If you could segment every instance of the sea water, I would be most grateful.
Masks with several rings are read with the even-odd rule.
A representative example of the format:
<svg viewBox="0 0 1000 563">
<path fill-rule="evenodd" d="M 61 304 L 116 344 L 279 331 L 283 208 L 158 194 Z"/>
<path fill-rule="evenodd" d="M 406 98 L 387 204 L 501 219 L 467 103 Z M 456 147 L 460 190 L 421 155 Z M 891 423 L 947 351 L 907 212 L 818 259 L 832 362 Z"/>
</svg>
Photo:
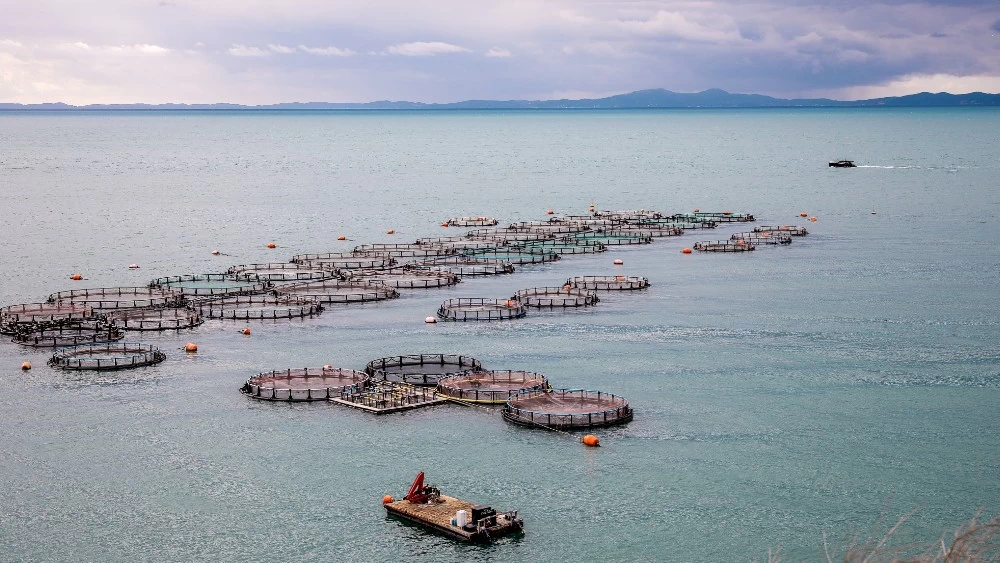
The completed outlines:
<svg viewBox="0 0 1000 563">
<path fill-rule="evenodd" d="M 490 215 L 505 223 L 546 218 L 546 210 L 579 215 L 588 208 L 753 212 L 759 225 L 804 224 L 811 232 L 787 247 L 762 247 L 753 253 L 683 255 L 680 249 L 755 226 L 736 224 L 536 266 L 521 266 L 515 274 L 467 279 L 451 289 L 406 290 L 393 302 L 330 307 L 316 319 L 251 324 L 211 321 L 192 331 L 128 335 L 164 349 L 169 359 L 155 367 L 109 373 L 55 371 L 44 365 L 48 352 L 0 342 L 0 547 L 4 560 L 704 561 L 760 560 L 778 546 L 786 560 L 822 559 L 824 533 L 832 545 L 883 533 L 899 516 L 914 513 L 896 541 L 930 543 L 978 511 L 1000 512 L 999 228 L 1000 111 L 971 109 L 319 112 L 98 112 L 0 113 L 0 305 L 42 301 L 52 292 L 73 288 L 145 285 L 154 277 L 222 272 L 231 265 L 286 261 L 296 253 L 349 251 L 354 245 L 460 234 L 438 224 L 451 216 Z M 238 393 L 242 383 L 257 372 L 327 364 L 360 369 L 371 359 L 414 352 L 474 355 L 488 368 L 538 371 L 560 387 L 595 389 L 624 395 L 636 409 L 633 423 L 597 432 L 603 447 L 588 449 L 562 434 L 510 426 L 495 411 L 445 406 L 380 417 L 334 405 L 257 402 Z M 403 495 L 418 470 L 447 494 L 521 513 L 527 534 L 486 546 L 466 546 L 385 517 L 382 495 Z M 599 305 L 585 310 L 532 311 L 524 320 L 491 323 L 424 323 L 443 300 L 455 297 L 506 297 L 523 288 L 561 285 L 571 275 L 648 276 L 648 291 L 603 294 Z M 856 169 L 829 169 L 827 160 L 854 158 Z M 179 351 L 188 340 L 201 347 L 196 355 Z"/>
</svg>

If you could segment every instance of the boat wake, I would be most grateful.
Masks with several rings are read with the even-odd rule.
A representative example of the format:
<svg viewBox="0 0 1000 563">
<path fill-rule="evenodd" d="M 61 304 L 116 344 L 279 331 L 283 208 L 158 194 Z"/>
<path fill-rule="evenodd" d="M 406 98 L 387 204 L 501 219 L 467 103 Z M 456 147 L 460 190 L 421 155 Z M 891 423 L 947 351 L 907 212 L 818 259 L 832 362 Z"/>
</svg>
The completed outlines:
<svg viewBox="0 0 1000 563">
<path fill-rule="evenodd" d="M 889 165 L 885 166 L 881 165 L 858 165 L 857 168 L 866 168 L 889 169 L 919 169 L 923 167 L 909 165 L 897 166 Z"/>
</svg>

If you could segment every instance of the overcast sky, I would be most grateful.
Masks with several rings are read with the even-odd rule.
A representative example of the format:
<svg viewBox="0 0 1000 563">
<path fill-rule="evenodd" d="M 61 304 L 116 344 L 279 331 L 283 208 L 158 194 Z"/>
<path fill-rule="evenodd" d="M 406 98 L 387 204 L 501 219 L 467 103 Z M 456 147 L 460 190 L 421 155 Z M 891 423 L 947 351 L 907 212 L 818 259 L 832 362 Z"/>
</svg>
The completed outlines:
<svg viewBox="0 0 1000 563">
<path fill-rule="evenodd" d="M 1000 0 L 911 1 L 887 0 L 876 5 L 862 0 L 661 1 L 537 0 L 348 0 L 0 0 L 0 102 L 61 101 L 74 104 L 100 103 L 225 102 L 253 104 L 292 101 L 368 101 L 385 99 L 436 102 L 470 99 L 538 99 L 596 97 L 648 88 L 690 92 L 716 87 L 734 92 L 851 99 L 929 91 L 1000 91 Z"/>
</svg>

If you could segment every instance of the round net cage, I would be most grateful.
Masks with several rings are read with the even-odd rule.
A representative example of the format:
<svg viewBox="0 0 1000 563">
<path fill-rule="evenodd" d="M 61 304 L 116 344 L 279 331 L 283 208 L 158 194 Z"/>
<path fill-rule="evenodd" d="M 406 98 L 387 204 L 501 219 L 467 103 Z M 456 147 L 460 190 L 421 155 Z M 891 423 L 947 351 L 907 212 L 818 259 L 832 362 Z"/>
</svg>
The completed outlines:
<svg viewBox="0 0 1000 563">
<path fill-rule="evenodd" d="M 430 237 L 418 239 L 417 243 L 422 245 L 445 246 L 457 249 L 460 252 L 466 249 L 479 249 L 494 248 L 505 245 L 506 241 L 502 239 L 490 240 L 485 240 L 469 239 L 463 236 L 456 237 Z"/>
<path fill-rule="evenodd" d="M 480 216 L 475 217 L 458 217 L 449 219 L 446 223 L 450 226 L 463 227 L 485 227 L 497 225 L 499 222 L 496 218 Z"/>
<path fill-rule="evenodd" d="M 475 249 L 462 251 L 465 256 L 483 259 L 496 260 L 509 263 L 515 265 L 538 264 L 556 261 L 560 259 L 560 254 L 543 249 L 535 249 L 517 246 L 511 247 L 485 249 Z"/>
<path fill-rule="evenodd" d="M 443 302 L 436 313 L 438 317 L 447 321 L 492 321 L 514 319 L 524 317 L 527 313 L 527 309 L 524 304 L 515 299 L 469 298 L 455 298 Z"/>
<path fill-rule="evenodd" d="M 689 215 L 698 219 L 719 223 L 728 222 L 755 222 L 755 217 L 750 214 L 740 214 L 727 211 L 723 211 L 721 212 L 697 212 Z"/>
<path fill-rule="evenodd" d="M 293 402 L 326 400 L 338 397 L 343 388 L 365 381 L 367 375 L 363 372 L 343 368 L 325 367 L 323 368 L 302 368 L 268 372 L 249 378 L 241 389 L 242 392 L 255 399 Z"/>
<path fill-rule="evenodd" d="M 633 419 L 633 410 L 623 397 L 598 391 L 562 389 L 532 391 L 522 393 L 508 400 L 502 411 L 503 418 L 509 422 L 522 425 L 561 429 L 578 429 L 608 426 L 626 423 Z"/>
<path fill-rule="evenodd" d="M 789 234 L 782 232 L 748 232 L 744 233 L 735 233 L 731 235 L 730 240 L 735 241 L 744 241 L 753 245 L 780 245 L 791 244 L 793 238 Z"/>
<path fill-rule="evenodd" d="M 544 376 L 535 372 L 504 370 L 493 370 L 489 371 L 475 371 L 444 377 L 439 380 L 437 386 L 437 394 L 465 402 L 496 404 L 505 403 L 511 398 L 523 392 L 546 390 L 549 386 L 548 382 Z"/>
<path fill-rule="evenodd" d="M 548 221 L 551 223 L 584 225 L 590 228 L 611 227 L 623 224 L 624 220 L 610 218 L 598 217 L 591 215 L 571 215 L 565 216 L 554 217 Z"/>
<path fill-rule="evenodd" d="M 560 255 L 569 254 L 587 254 L 603 252 L 607 250 L 606 246 L 600 242 L 589 240 L 580 240 L 569 238 L 561 238 L 557 239 L 544 241 L 529 241 L 513 244 L 514 247 L 555 253 Z"/>
<path fill-rule="evenodd" d="M 758 233 L 767 232 L 779 232 L 786 233 L 791 236 L 804 236 L 808 234 L 806 227 L 796 226 L 757 226 L 752 229 L 753 231 Z"/>
<path fill-rule="evenodd" d="M 597 229 L 591 231 L 570 235 L 573 240 L 594 242 L 609 246 L 638 245 L 652 243 L 653 237 L 647 233 Z"/>
<path fill-rule="evenodd" d="M 155 287 L 115 287 L 113 288 L 95 288 L 71 290 L 54 293 L 47 298 L 50 303 L 72 303 L 85 305 L 97 310 L 108 310 L 145 307 L 175 307 L 183 304 L 185 297 L 180 291 L 172 289 Z"/>
<path fill-rule="evenodd" d="M 259 279 L 248 279 L 229 274 L 201 274 L 199 275 L 190 275 L 163 277 L 152 280 L 149 285 L 152 288 L 167 288 L 179 291 L 189 297 L 247 295 L 265 291 L 272 286 L 270 281 Z"/>
<path fill-rule="evenodd" d="M 294 263 L 317 268 L 344 270 L 380 268 L 391 267 L 397 263 L 394 257 L 383 255 L 375 255 L 359 256 L 352 253 L 325 253 L 321 254 L 301 254 L 293 257 Z"/>
<path fill-rule="evenodd" d="M 532 221 L 530 222 L 522 222 L 509 225 L 508 230 L 520 232 L 535 233 L 545 233 L 555 235 L 582 232 L 590 229 L 589 225 L 577 223 L 561 223 Z"/>
<path fill-rule="evenodd" d="M 742 240 L 730 241 L 701 241 L 697 242 L 693 245 L 693 249 L 699 251 L 708 252 L 736 253 L 756 250 L 754 245 Z"/>
<path fill-rule="evenodd" d="M 123 310 L 117 311 L 109 315 L 109 319 L 113 320 L 116 325 L 127 331 L 154 331 L 177 330 L 193 328 L 202 324 L 205 320 L 198 311 L 191 307 L 182 307 L 178 308 L 152 308 Z"/>
<path fill-rule="evenodd" d="M 417 354 L 382 358 L 370 361 L 364 370 L 367 375 L 375 379 L 399 383 L 405 383 L 425 386 L 436 385 L 441 378 L 469 371 L 477 371 L 482 370 L 482 364 L 476 359 L 468 356 L 441 354 Z"/>
<path fill-rule="evenodd" d="M 675 226 L 634 224 L 624 224 L 619 226 L 615 227 L 616 231 L 621 233 L 634 234 L 656 238 L 679 236 L 684 235 L 684 229 Z"/>
<path fill-rule="evenodd" d="M 433 288 L 450 286 L 460 282 L 457 274 L 447 271 L 415 266 L 402 266 L 404 267 L 381 270 L 360 271 L 352 273 L 349 279 L 359 283 L 388 286 L 402 289 Z"/>
<path fill-rule="evenodd" d="M 376 244 L 360 245 L 356 247 L 353 252 L 356 256 L 387 256 L 407 258 L 426 257 L 445 256 L 458 254 L 458 250 L 450 246 L 416 243 L 408 244 Z"/>
<path fill-rule="evenodd" d="M 0 309 L 0 333 L 11 334 L 21 325 L 45 322 L 52 322 L 76 320 L 86 320 L 94 318 L 96 312 L 87 305 L 75 303 L 31 303 L 6 306 Z"/>
<path fill-rule="evenodd" d="M 513 273 L 515 269 L 513 265 L 508 262 L 463 256 L 436 258 L 419 263 L 418 265 L 436 270 L 450 272 L 461 277 L 474 276 L 496 275 Z"/>
<path fill-rule="evenodd" d="M 69 370 L 111 370 L 126 369 L 151 365 L 161 362 L 167 357 L 156 346 L 132 342 L 100 342 L 102 343 L 85 344 L 56 350 L 48 363 L 53 367 Z"/>
<path fill-rule="evenodd" d="M 296 296 L 310 299 L 324 304 L 369 302 L 396 298 L 400 295 L 395 288 L 381 284 L 369 284 L 356 281 L 323 280 L 319 281 L 291 284 L 279 287 L 275 291 L 280 295 Z"/>
<path fill-rule="evenodd" d="M 599 301 L 597 294 L 592 291 L 574 288 L 568 284 L 561 287 L 540 287 L 520 290 L 515 293 L 515 299 L 527 306 L 543 308 L 572 307 L 582 307 L 596 305 Z"/>
<path fill-rule="evenodd" d="M 479 229 L 468 231 L 465 236 L 470 239 L 477 240 L 496 241 L 500 240 L 511 241 L 524 241 L 553 239 L 555 234 L 547 232 L 532 232 L 509 229 Z"/>
<path fill-rule="evenodd" d="M 234 266 L 228 269 L 228 273 L 241 278 L 266 280 L 274 282 L 287 282 L 317 280 L 337 278 L 341 276 L 336 268 L 315 266 L 293 263 L 267 263 L 265 264 L 254 264 Z"/>
<path fill-rule="evenodd" d="M 648 279 L 644 277 L 634 276 L 614 275 L 616 276 L 581 276 L 569 278 L 565 284 L 577 289 L 588 290 L 603 290 L 607 291 L 624 290 L 638 290 L 648 288 L 650 284 Z"/>
<path fill-rule="evenodd" d="M 72 346 L 89 343 L 118 341 L 125 337 L 122 329 L 102 319 L 87 321 L 66 321 L 35 323 L 19 327 L 12 338 L 12 342 L 26 346 L 40 348 L 46 347 L 53 348 Z"/>
<path fill-rule="evenodd" d="M 663 217 L 662 213 L 651 210 L 609 210 L 595 211 L 594 216 L 600 218 L 633 221 L 648 219 L 658 219 Z"/>
<path fill-rule="evenodd" d="M 678 228 L 682 230 L 709 229 L 717 228 L 718 224 L 713 222 L 707 222 L 699 221 L 691 222 L 680 220 L 676 220 L 672 218 L 657 220 L 648 220 L 632 223 L 627 223 L 627 225 L 637 226 L 641 228 L 647 227 L 664 228 Z"/>
<path fill-rule="evenodd" d="M 323 307 L 317 300 L 296 296 L 262 294 L 260 295 L 240 295 L 200 301 L 193 306 L 203 317 L 213 319 L 224 319 L 248 321 L 253 320 L 273 320 L 311 317 L 322 312 Z"/>
</svg>

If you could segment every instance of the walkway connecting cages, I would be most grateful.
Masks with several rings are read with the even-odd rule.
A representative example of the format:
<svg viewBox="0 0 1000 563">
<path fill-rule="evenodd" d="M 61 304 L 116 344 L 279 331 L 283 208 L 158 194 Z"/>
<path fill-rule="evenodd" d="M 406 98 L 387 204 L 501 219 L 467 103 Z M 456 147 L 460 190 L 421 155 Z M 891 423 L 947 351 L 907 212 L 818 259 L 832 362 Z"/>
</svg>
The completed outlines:
<svg viewBox="0 0 1000 563">
<path fill-rule="evenodd" d="M 84 305 L 97 310 L 156 307 L 177 307 L 182 305 L 185 299 L 181 291 L 156 287 L 115 287 L 111 288 L 100 288 L 78 289 L 59 292 L 49 295 L 48 303 L 71 303 Z"/>
<path fill-rule="evenodd" d="M 123 329 L 129 331 L 159 331 L 189 329 L 203 324 L 204 320 L 200 313 L 190 306 L 175 308 L 153 308 L 120 310 L 109 314 L 108 318 Z"/>
<path fill-rule="evenodd" d="M 650 284 L 648 279 L 644 277 L 617 275 L 615 276 L 581 276 L 569 278 L 565 283 L 573 288 L 582 290 L 601 291 L 638 290 L 648 288 Z"/>
<path fill-rule="evenodd" d="M 493 321 L 514 319 L 523 317 L 528 313 L 524 304 L 514 299 L 472 298 L 455 298 L 444 301 L 437 311 L 437 317 L 447 321 Z"/>
<path fill-rule="evenodd" d="M 544 391 L 531 391 L 519 394 L 507 401 L 502 413 L 505 420 L 517 424 L 567 430 L 600 427 L 627 423 L 633 419 L 633 410 L 624 398 L 613 394 L 577 389 L 553 389 Z"/>
<path fill-rule="evenodd" d="M 515 299 L 527 306 L 543 308 L 561 308 L 582 307 L 596 305 L 600 300 L 595 292 L 582 289 L 576 289 L 568 284 L 562 287 L 542 287 L 518 290 L 514 296 Z"/>
<path fill-rule="evenodd" d="M 293 402 L 326 400 L 339 397 L 343 388 L 363 382 L 367 377 L 365 373 L 345 368 L 325 367 L 321 368 L 302 368 L 262 373 L 248 379 L 240 391 L 255 399 L 278 401 L 289 401 Z"/>
<path fill-rule="evenodd" d="M 163 288 L 181 291 L 185 297 L 211 297 L 237 295 L 248 295 L 265 291 L 271 287 L 271 282 L 266 280 L 241 278 L 230 274 L 202 274 L 198 275 L 171 276 L 158 278 L 150 281 L 149 288 Z"/>
<path fill-rule="evenodd" d="M 396 298 L 400 295 L 395 288 L 381 284 L 369 284 L 356 281 L 322 280 L 285 285 L 276 288 L 275 292 L 280 295 L 293 296 L 310 299 L 323 304 L 343 304 L 369 302 Z"/>
<path fill-rule="evenodd" d="M 68 370 L 90 370 L 107 371 L 133 368 L 151 365 L 161 362 L 167 357 L 156 346 L 132 342 L 116 343 L 102 342 L 57 349 L 48 362 L 52 367 Z"/>
<path fill-rule="evenodd" d="M 223 319 L 247 321 L 256 320 L 273 320 L 311 317 L 323 311 L 323 306 L 316 300 L 292 296 L 267 294 L 241 295 L 198 301 L 194 306 L 203 317 L 213 319 Z"/>
<path fill-rule="evenodd" d="M 367 375 L 374 379 L 400 383 L 407 383 L 415 385 L 436 385 L 441 378 L 471 370 L 476 371 L 482 370 L 482 365 L 477 359 L 467 356 L 439 354 L 419 354 L 388 357 L 370 361 L 364 370 Z"/>
<path fill-rule="evenodd" d="M 544 390 L 549 388 L 548 382 L 544 376 L 535 372 L 504 370 L 493 370 L 489 371 L 473 371 L 441 378 L 437 385 L 437 395 L 460 401 L 476 403 L 497 404 L 505 403 L 511 398 L 523 392 Z"/>
<path fill-rule="evenodd" d="M 293 263 L 271 263 L 240 265 L 229 268 L 228 273 L 235 276 L 253 280 L 260 279 L 275 282 L 286 282 L 307 281 L 338 278 L 342 277 L 335 267 L 326 268 L 318 266 L 312 266 L 291 262 Z"/>
</svg>

